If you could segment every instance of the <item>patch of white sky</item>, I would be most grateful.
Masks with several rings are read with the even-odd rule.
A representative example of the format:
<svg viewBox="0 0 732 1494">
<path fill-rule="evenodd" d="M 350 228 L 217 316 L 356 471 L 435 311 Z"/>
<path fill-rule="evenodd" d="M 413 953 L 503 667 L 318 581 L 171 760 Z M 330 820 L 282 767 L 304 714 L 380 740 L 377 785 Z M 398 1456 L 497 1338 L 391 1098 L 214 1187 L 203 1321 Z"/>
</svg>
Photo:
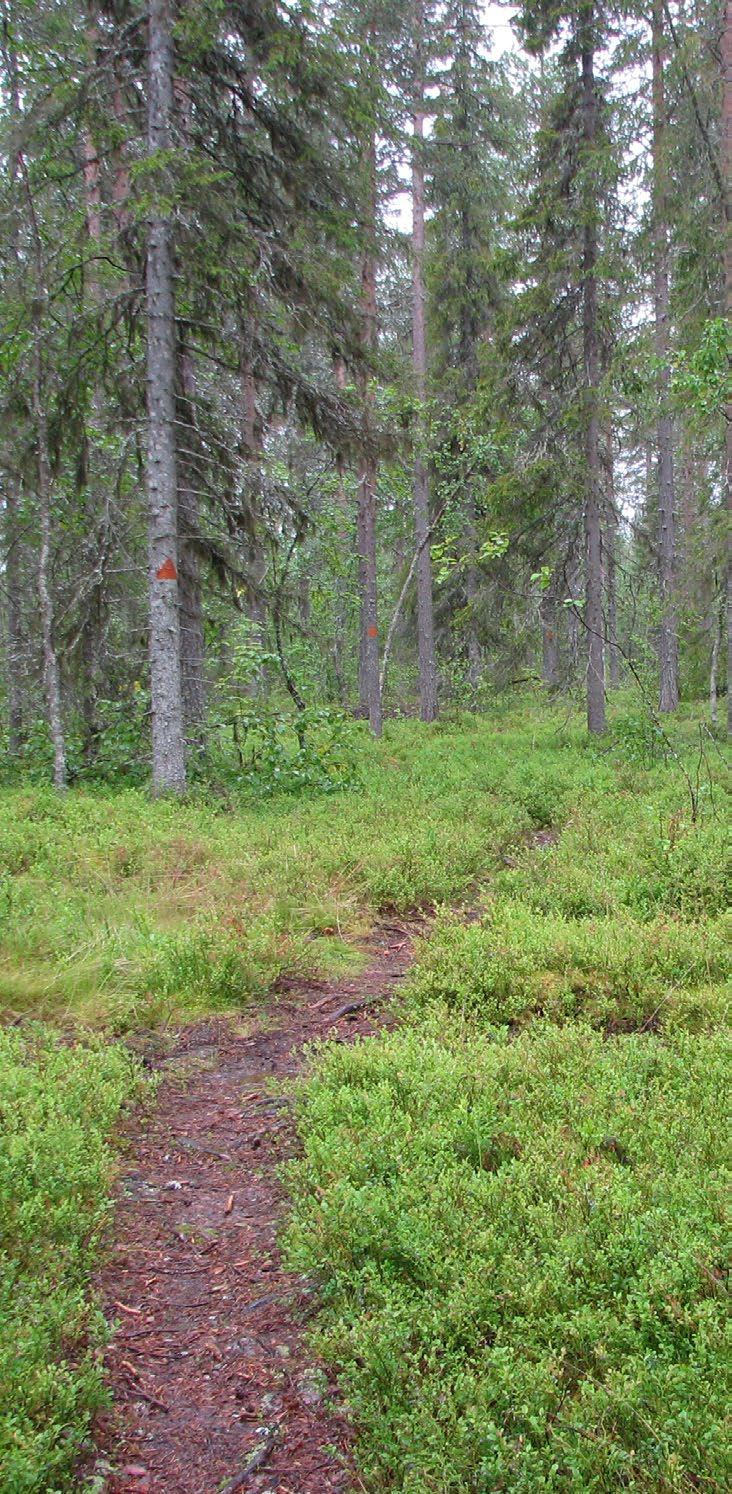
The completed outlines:
<svg viewBox="0 0 732 1494">
<path fill-rule="evenodd" d="M 635 143 L 626 145 L 626 168 L 619 186 L 620 197 L 626 211 L 628 227 L 636 229 L 649 201 L 646 180 L 649 143 L 647 129 L 641 125 Z M 500 61 L 510 54 L 519 55 L 531 66 L 539 66 L 524 49 L 512 21 L 519 13 L 519 6 L 492 0 L 487 0 L 482 9 L 486 28 L 485 53 L 491 60 Z M 646 473 L 632 444 L 628 451 L 622 442 L 616 451 L 616 501 L 620 515 L 627 520 L 637 510 L 645 490 Z M 613 94 L 627 105 L 641 100 L 649 88 L 650 68 L 648 63 L 637 62 L 624 67 L 620 75 L 613 78 Z M 411 197 L 408 186 L 410 164 L 405 160 L 399 169 L 399 178 L 405 182 L 404 190 L 398 190 L 384 206 L 385 219 L 389 226 L 406 234 L 412 230 Z M 648 297 L 640 297 L 628 317 L 630 326 L 637 328 L 649 319 L 652 309 Z M 427 119 L 425 131 L 429 133 L 430 123 Z"/>
<path fill-rule="evenodd" d="M 512 22 L 512 17 L 518 14 L 518 6 L 500 3 L 495 0 L 487 0 L 482 9 L 486 32 L 486 56 L 495 61 L 501 60 L 507 53 L 517 53 L 523 51 Z M 405 190 L 395 193 L 385 208 L 385 217 L 389 226 L 407 233 L 411 230 L 411 200 L 409 192 L 405 185 Z M 406 161 L 398 173 L 406 184 L 409 168 Z M 424 126 L 427 134 L 430 129 L 429 118 Z"/>
</svg>

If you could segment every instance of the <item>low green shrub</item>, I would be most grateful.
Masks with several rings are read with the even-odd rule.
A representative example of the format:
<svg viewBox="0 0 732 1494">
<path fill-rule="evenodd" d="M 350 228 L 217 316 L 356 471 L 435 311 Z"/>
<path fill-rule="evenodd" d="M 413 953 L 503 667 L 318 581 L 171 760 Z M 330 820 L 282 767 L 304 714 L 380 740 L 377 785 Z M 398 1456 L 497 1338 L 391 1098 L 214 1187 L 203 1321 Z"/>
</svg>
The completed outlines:
<svg viewBox="0 0 732 1494">
<path fill-rule="evenodd" d="M 434 1001 L 480 1018 L 485 1024 L 521 1023 L 536 1013 L 561 1021 L 580 1017 L 609 1028 L 672 1025 L 717 1026 L 724 1011 L 724 985 L 732 970 L 728 932 L 723 920 L 690 923 L 663 917 L 640 923 L 625 910 L 603 918 L 569 919 L 562 913 L 544 914 L 517 901 L 501 900 L 491 904 L 480 922 L 466 925 L 451 913 L 441 917 L 423 945 L 407 992 L 417 1006 Z M 720 987 L 705 1016 L 705 999 L 699 994 Z"/>
<path fill-rule="evenodd" d="M 138 1083 L 132 1060 L 119 1047 L 64 1046 L 49 1031 L 38 1029 L 0 1032 L 0 1488 L 16 1494 L 47 1494 L 73 1485 L 73 1468 L 93 1415 L 105 1396 L 97 1346 L 103 1341 L 104 1321 L 89 1295 L 89 1280 L 109 1207 L 108 1198 L 112 1159 L 109 1137 L 121 1107 Z"/>
<path fill-rule="evenodd" d="M 726 1488 L 729 1469 L 723 1423 L 725 1402 L 724 1105 L 727 1047 L 722 1037 L 627 1035 L 608 1041 L 588 1028 L 537 1023 L 513 1041 L 456 1029 L 453 1012 L 443 1009 L 421 1026 L 349 1048 L 330 1046 L 321 1054 L 299 1115 L 305 1155 L 289 1169 L 298 1209 L 289 1233 L 289 1255 L 296 1269 L 318 1272 L 325 1293 L 318 1345 L 339 1366 L 360 1434 L 359 1461 L 365 1488 L 412 1494 L 487 1494 L 493 1490 L 673 1491 Z"/>
</svg>

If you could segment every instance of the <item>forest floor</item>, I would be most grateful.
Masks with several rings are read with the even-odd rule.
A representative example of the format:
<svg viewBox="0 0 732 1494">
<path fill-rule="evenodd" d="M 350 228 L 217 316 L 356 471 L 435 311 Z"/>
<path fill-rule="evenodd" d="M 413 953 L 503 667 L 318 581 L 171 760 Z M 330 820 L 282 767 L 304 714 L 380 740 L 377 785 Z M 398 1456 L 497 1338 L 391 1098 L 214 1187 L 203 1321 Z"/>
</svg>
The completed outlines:
<svg viewBox="0 0 732 1494">
<path fill-rule="evenodd" d="M 152 802 L 141 788 L 101 785 L 56 796 L 41 784 L 6 785 L 0 798 L 0 1490 L 21 1494 L 88 1488 L 91 1494 L 376 1491 L 403 1494 L 626 1488 L 644 1494 L 724 1488 L 724 1210 L 729 971 L 723 750 L 691 708 L 661 733 L 634 701 L 619 701 L 604 740 L 591 742 L 572 706 L 531 702 L 434 724 L 388 721 L 380 744 L 359 736 L 351 783 L 337 793 L 192 795 L 185 803 Z"/>
<path fill-rule="evenodd" d="M 374 1032 L 374 1013 L 396 988 L 410 962 L 414 924 L 380 923 L 366 943 L 367 966 L 354 981 L 286 982 L 275 1007 L 260 1014 L 254 1029 L 242 1031 L 225 1018 L 184 1027 L 163 1057 L 154 1043 L 147 1058 L 161 1078 L 154 1111 L 136 1117 L 125 1131 L 126 1164 L 118 1183 L 115 1213 L 115 1245 L 97 1281 L 107 1316 L 116 1325 L 106 1355 L 106 1372 L 115 1407 L 99 1421 L 96 1454 L 88 1471 L 112 1494 L 209 1494 L 247 1490 L 254 1494 L 332 1494 L 355 1486 L 350 1454 L 351 1432 L 331 1379 L 315 1361 L 302 1332 L 312 1308 L 313 1282 L 284 1266 L 277 1241 L 285 1202 L 278 1171 L 296 1147 L 290 1082 L 303 1072 L 305 1045 L 325 1039 L 342 1043 Z"/>
</svg>

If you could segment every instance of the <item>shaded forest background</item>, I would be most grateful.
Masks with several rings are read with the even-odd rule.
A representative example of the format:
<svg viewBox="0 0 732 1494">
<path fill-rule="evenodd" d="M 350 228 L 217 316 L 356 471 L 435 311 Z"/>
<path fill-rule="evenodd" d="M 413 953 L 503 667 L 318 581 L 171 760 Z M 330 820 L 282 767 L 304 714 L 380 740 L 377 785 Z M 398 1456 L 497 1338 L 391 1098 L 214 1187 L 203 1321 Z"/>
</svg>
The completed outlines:
<svg viewBox="0 0 732 1494">
<path fill-rule="evenodd" d="M 519 44 L 496 59 L 482 6 L 469 0 L 280 4 L 275 0 L 149 0 L 149 4 L 2 1 L 0 452 L 3 753 L 7 767 L 67 781 L 122 776 L 174 790 L 211 771 L 245 777 L 265 758 L 277 773 L 286 736 L 304 775 L 338 757 L 343 711 L 364 717 L 378 735 L 385 710 L 435 718 L 441 707 L 479 707 L 498 692 L 529 682 L 550 692 L 585 690 L 589 731 L 604 732 L 607 691 L 631 684 L 652 717 L 708 692 L 713 725 L 726 678 L 727 504 L 731 466 L 727 326 L 732 274 L 727 227 L 732 100 L 729 8 L 715 0 L 614 4 L 529 1 L 507 13 Z"/>
</svg>

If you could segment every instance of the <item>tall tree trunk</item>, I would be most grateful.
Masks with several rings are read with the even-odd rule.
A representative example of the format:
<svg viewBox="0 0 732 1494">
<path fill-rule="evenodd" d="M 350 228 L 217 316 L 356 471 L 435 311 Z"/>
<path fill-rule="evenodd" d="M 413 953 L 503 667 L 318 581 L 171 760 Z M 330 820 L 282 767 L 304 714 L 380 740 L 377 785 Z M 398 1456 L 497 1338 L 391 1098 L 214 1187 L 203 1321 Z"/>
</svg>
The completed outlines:
<svg viewBox="0 0 732 1494">
<path fill-rule="evenodd" d="M 175 443 L 175 327 L 172 241 L 170 219 L 155 205 L 148 225 L 146 283 L 148 459 L 147 474 L 148 498 L 150 637 L 153 769 L 153 787 L 156 792 L 182 792 L 185 787 L 185 746 L 180 659 L 176 456 Z M 171 33 L 168 0 L 148 0 L 148 147 L 151 158 L 169 148 L 173 77 Z"/>
<path fill-rule="evenodd" d="M 723 40 L 724 92 L 724 159 L 727 188 L 725 203 L 725 304 L 728 323 L 732 323 L 732 213 L 730 209 L 730 185 L 732 181 L 732 0 L 726 0 Z M 732 526 L 728 525 L 726 569 L 727 615 L 727 731 L 732 735 Z M 728 515 L 732 520 L 732 399 L 726 406 L 726 490 Z"/>
<path fill-rule="evenodd" d="M 712 727 L 716 729 L 718 722 L 718 683 L 720 654 L 722 649 L 724 622 L 724 609 L 723 598 L 714 596 L 712 603 L 712 650 L 711 654 L 709 692 L 710 720 Z"/>
<path fill-rule="evenodd" d="M 567 627 L 567 684 L 573 683 L 578 674 L 580 659 L 580 612 L 573 602 L 579 598 L 581 585 L 580 562 L 574 540 L 566 558 L 564 577 L 567 593 L 573 604 L 566 609 Z"/>
<path fill-rule="evenodd" d="M 542 595 L 540 605 L 540 612 L 542 636 L 542 681 L 549 691 L 555 691 L 559 684 L 559 645 L 557 625 L 558 617 L 556 578 L 552 577 L 551 584 Z"/>
<path fill-rule="evenodd" d="M 6 618 L 7 632 L 6 658 L 8 699 L 8 749 L 11 756 L 18 753 L 24 741 L 24 722 L 22 680 L 23 674 L 22 613 L 22 579 L 20 567 L 21 556 L 17 482 L 11 474 L 7 483 L 6 496 L 4 565 L 7 606 Z"/>
<path fill-rule="evenodd" d="M 62 711 L 61 678 L 54 636 L 54 610 L 50 576 L 52 541 L 52 475 L 48 431 L 48 392 L 46 387 L 43 343 L 48 297 L 43 244 L 25 158 L 19 150 L 17 157 L 17 167 L 22 179 L 32 238 L 35 283 L 32 305 L 33 373 L 31 400 L 35 426 L 37 487 L 40 524 L 40 541 L 37 571 L 45 688 L 49 728 L 54 758 L 53 782 L 61 792 L 67 787 L 67 763 Z"/>
<path fill-rule="evenodd" d="M 192 448 L 196 433 L 196 393 L 194 372 L 189 353 L 182 349 L 179 354 L 180 382 L 182 396 L 178 434 L 177 467 L 178 493 L 180 637 L 181 680 L 184 728 L 188 745 L 202 749 L 205 742 L 205 723 L 206 705 L 204 628 L 200 557 L 197 546 L 200 534 L 200 515 L 195 469 L 192 459 Z"/>
<path fill-rule="evenodd" d="M 466 568 L 467 636 L 468 682 L 474 691 L 480 684 L 482 673 L 482 653 L 477 624 L 477 607 L 480 590 L 480 575 L 474 559 L 477 547 L 475 505 L 472 483 L 469 479 L 465 499 L 466 516 L 465 535 L 468 547 L 468 556 Z"/>
<path fill-rule="evenodd" d="M 38 568 L 38 586 L 42 633 L 44 672 L 49 725 L 54 757 L 54 785 L 59 791 L 67 787 L 67 773 L 65 743 L 62 717 L 60 672 L 54 639 L 54 612 L 50 581 L 52 529 L 51 509 L 52 491 L 45 395 L 40 374 L 41 357 L 40 350 L 36 356 L 37 371 L 34 380 L 33 401 L 36 427 L 38 486 L 41 532 Z M 35 335 L 40 342 L 40 332 Z"/>
<path fill-rule="evenodd" d="M 368 370 L 363 381 L 365 438 L 358 489 L 357 522 L 357 545 L 360 610 L 359 692 L 361 713 L 368 718 L 373 735 L 380 736 L 382 731 L 382 705 L 379 678 L 379 656 L 376 553 L 376 506 L 378 467 L 373 448 L 373 433 L 370 419 L 373 403 Z M 362 265 L 362 340 L 365 352 L 374 353 L 377 343 L 376 258 L 377 208 L 377 178 L 376 133 L 372 131 L 366 153 L 367 188 L 368 196 L 367 244 Z"/>
<path fill-rule="evenodd" d="M 16 754 L 22 746 L 24 735 L 22 676 L 23 672 L 21 544 L 18 504 L 21 481 L 15 472 L 9 472 L 6 485 L 5 543 L 4 560 L 7 607 L 8 739 L 9 754 Z M 17 129 L 21 114 L 18 66 L 10 29 L 8 7 L 2 6 L 2 48 L 9 112 L 13 128 Z M 19 213 L 11 212 L 8 225 L 8 246 L 18 272 L 22 270 L 19 242 Z M 27 183 L 21 153 L 10 151 L 9 172 L 12 202 L 16 180 L 20 174 L 25 187 Z"/>
<path fill-rule="evenodd" d="M 617 633 L 617 584 L 616 561 L 618 518 L 615 497 L 613 433 L 612 422 L 608 422 L 606 437 L 607 494 L 606 517 L 603 540 L 604 544 L 604 570 L 606 599 L 609 682 L 614 687 L 620 683 L 620 656 Z"/>
<path fill-rule="evenodd" d="M 350 536 L 349 508 L 345 477 L 346 471 L 344 455 L 339 451 L 336 455 L 336 485 L 337 529 L 341 548 L 335 582 L 333 661 L 335 683 L 340 703 L 346 705 L 348 693 L 345 669 L 345 659 L 348 589 L 348 577 L 346 571 L 341 568 L 350 549 L 349 541 Z M 346 370 L 342 359 L 337 358 L 334 369 L 337 386 L 342 390 L 346 383 Z"/>
<path fill-rule="evenodd" d="M 586 568 L 585 585 L 585 626 L 587 637 L 587 721 L 590 734 L 602 734 L 606 729 L 605 706 L 599 434 L 599 391 L 600 369 L 597 294 L 597 242 L 596 209 L 590 165 L 597 139 L 597 94 L 594 73 L 594 10 L 590 9 L 582 28 L 581 47 L 583 136 L 586 154 L 583 271 L 583 351 L 585 390 L 585 441 L 586 485 L 584 519 Z"/>
<path fill-rule="evenodd" d="M 673 425 L 669 402 L 670 371 L 669 356 L 669 258 L 666 177 L 667 126 L 665 105 L 663 0 L 653 0 L 652 18 L 653 182 L 653 264 L 655 348 L 657 363 L 658 418 L 657 423 L 657 458 L 658 464 L 660 615 L 658 644 L 660 683 L 659 709 L 663 712 L 675 711 L 679 702 L 678 667 L 678 632 L 676 612 L 676 533 Z"/>
<path fill-rule="evenodd" d="M 426 360 L 424 257 L 425 239 L 425 187 L 422 148 L 424 133 L 424 66 L 423 62 L 424 0 L 415 0 L 415 95 L 413 115 L 412 182 L 412 315 L 414 392 L 419 405 L 413 479 L 413 496 L 416 561 L 417 627 L 420 708 L 420 718 L 426 722 L 435 720 L 438 712 L 431 559 L 429 546 L 426 542 L 429 529 L 429 479 L 424 453 L 425 436 Z"/>
<path fill-rule="evenodd" d="M 241 443 L 244 460 L 253 467 L 262 460 L 262 433 L 257 396 L 257 382 L 252 353 L 252 325 L 250 316 L 240 333 L 240 362 L 239 366 L 241 413 Z M 267 608 L 264 595 L 264 584 L 267 568 L 267 559 L 261 530 L 263 522 L 257 484 L 255 480 L 251 486 L 251 533 L 249 563 L 252 591 L 248 606 L 248 616 L 255 626 L 260 647 L 264 647 L 267 616 Z"/>
</svg>

